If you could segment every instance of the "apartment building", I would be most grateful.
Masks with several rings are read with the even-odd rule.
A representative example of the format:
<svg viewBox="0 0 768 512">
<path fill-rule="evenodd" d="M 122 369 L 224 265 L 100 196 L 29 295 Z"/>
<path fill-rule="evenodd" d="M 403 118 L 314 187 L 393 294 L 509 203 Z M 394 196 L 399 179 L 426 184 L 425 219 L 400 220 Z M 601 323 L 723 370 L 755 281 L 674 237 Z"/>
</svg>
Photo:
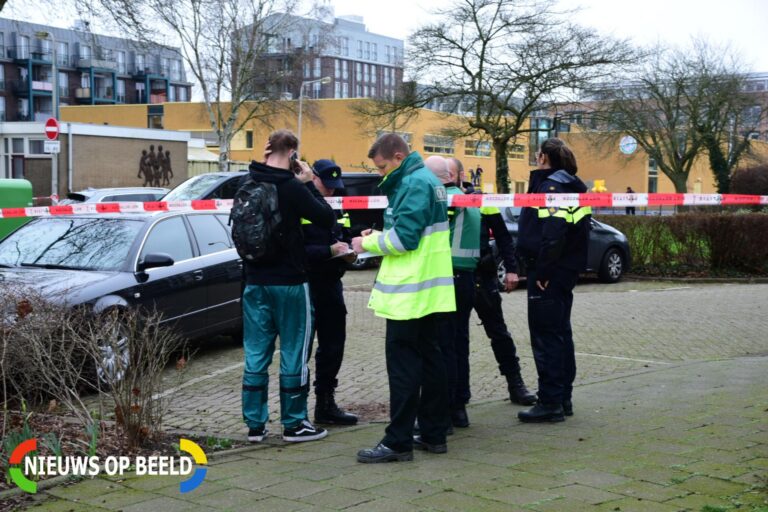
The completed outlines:
<svg viewBox="0 0 768 512">
<path fill-rule="evenodd" d="M 187 80 L 179 51 L 172 48 L 163 48 L 125 39 L 97 34 L 91 31 L 87 23 L 78 21 L 75 28 L 65 29 L 9 19 L 0 18 L 0 121 L 40 121 L 57 114 L 59 105 L 100 105 L 142 103 L 147 104 L 191 100 L 191 84 Z"/>
<path fill-rule="evenodd" d="M 287 99 L 298 98 L 303 83 L 310 82 L 304 91 L 305 97 L 317 99 L 346 98 L 391 98 L 402 84 L 403 74 L 404 40 L 369 32 L 361 16 L 345 16 L 335 17 L 331 15 L 322 20 L 317 20 L 288 15 L 273 15 L 266 25 L 274 27 L 268 37 L 267 53 L 264 59 L 254 69 L 254 95 Z M 325 84 L 319 80 L 326 77 Z"/>
</svg>

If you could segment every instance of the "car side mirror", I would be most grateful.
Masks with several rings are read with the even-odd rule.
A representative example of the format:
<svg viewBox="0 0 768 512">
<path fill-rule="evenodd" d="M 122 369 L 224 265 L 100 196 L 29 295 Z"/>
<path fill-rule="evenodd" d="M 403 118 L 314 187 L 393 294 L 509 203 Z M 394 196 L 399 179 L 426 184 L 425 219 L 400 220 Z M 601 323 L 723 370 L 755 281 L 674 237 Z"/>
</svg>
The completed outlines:
<svg viewBox="0 0 768 512">
<path fill-rule="evenodd" d="M 174 265 L 174 261 L 172 257 L 165 253 L 149 253 L 138 263 L 138 272 L 143 272 L 151 268 L 166 267 Z"/>
</svg>

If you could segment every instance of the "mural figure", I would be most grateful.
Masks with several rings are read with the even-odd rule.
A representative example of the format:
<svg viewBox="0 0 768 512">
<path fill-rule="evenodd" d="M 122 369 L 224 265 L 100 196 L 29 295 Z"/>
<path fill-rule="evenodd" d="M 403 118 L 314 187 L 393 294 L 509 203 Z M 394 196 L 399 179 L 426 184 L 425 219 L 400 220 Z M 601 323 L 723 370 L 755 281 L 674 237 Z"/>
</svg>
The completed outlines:
<svg viewBox="0 0 768 512">
<path fill-rule="evenodd" d="M 158 145 L 156 153 L 154 144 L 149 146 L 149 151 L 143 149 L 139 162 L 139 168 L 137 177 L 144 180 L 143 187 L 158 187 L 170 185 L 174 175 L 172 168 L 171 161 L 170 150 L 163 151 L 163 145 Z"/>
<path fill-rule="evenodd" d="M 147 150 L 142 150 L 142 154 L 140 158 L 139 165 L 139 169 L 138 173 L 137 178 L 142 179 L 143 177 L 144 181 L 143 186 L 145 187 L 151 185 L 153 174 L 148 159 L 148 154 Z"/>
<path fill-rule="evenodd" d="M 170 155 L 170 150 L 165 150 L 165 156 L 163 160 L 164 164 L 162 170 L 162 186 L 170 185 L 170 180 L 173 179 L 173 174 Z"/>
</svg>

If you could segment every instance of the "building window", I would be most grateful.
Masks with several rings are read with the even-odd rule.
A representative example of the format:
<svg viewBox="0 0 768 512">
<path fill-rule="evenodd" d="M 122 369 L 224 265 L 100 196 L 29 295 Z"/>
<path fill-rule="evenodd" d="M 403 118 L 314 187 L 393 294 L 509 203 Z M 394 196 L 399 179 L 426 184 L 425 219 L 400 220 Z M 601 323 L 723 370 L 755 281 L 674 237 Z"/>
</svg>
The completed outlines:
<svg viewBox="0 0 768 512">
<path fill-rule="evenodd" d="M 355 62 L 356 76 L 356 81 L 358 82 L 362 82 L 362 64 L 358 62 L 356 64 Z"/>
<path fill-rule="evenodd" d="M 445 154 L 454 155 L 454 140 L 449 137 L 438 135 L 424 135 L 424 152 L 428 153 Z"/>
<path fill-rule="evenodd" d="M 349 79 L 349 70 L 348 61 L 343 61 L 342 64 L 343 75 L 342 76 L 345 81 Z"/>
<path fill-rule="evenodd" d="M 480 157 L 491 157 L 491 144 L 489 141 L 469 140 L 465 140 L 465 150 L 464 152 L 465 156 Z"/>
<path fill-rule="evenodd" d="M 246 149 L 253 149 L 253 130 L 246 130 L 245 135 L 245 141 Z"/>
<path fill-rule="evenodd" d="M 336 59 L 334 59 L 334 65 L 335 63 L 334 70 L 334 77 L 338 79 L 341 75 L 341 65 L 340 60 Z"/>
<path fill-rule="evenodd" d="M 188 88 L 186 87 L 179 87 L 178 90 L 178 101 L 188 101 L 189 98 L 188 93 Z"/>
<path fill-rule="evenodd" d="M 162 57 L 164 58 L 161 58 L 161 65 L 160 74 L 163 76 L 169 76 L 170 74 L 170 59 L 166 57 Z"/>
<path fill-rule="evenodd" d="M 321 59 L 319 58 L 315 58 L 314 61 L 314 76 L 316 77 L 320 77 L 321 75 Z"/>
<path fill-rule="evenodd" d="M 310 78 L 311 76 L 311 66 L 309 61 L 305 61 L 304 64 L 304 78 Z"/>
<path fill-rule="evenodd" d="M 334 91 L 334 97 L 337 99 L 341 98 L 341 83 L 338 81 L 335 82 Z"/>
<path fill-rule="evenodd" d="M 58 72 L 58 93 L 59 97 L 69 97 L 70 94 L 69 91 L 68 74 L 65 72 Z"/>
<path fill-rule="evenodd" d="M 57 53 L 56 57 L 57 65 L 62 66 L 69 66 L 69 47 L 68 43 L 64 42 L 57 42 Z"/>
<path fill-rule="evenodd" d="M 363 57 L 363 41 L 358 40 L 357 43 L 358 43 L 357 54 L 357 58 L 362 59 Z"/>
<path fill-rule="evenodd" d="M 91 47 L 87 45 L 80 45 L 79 59 L 90 59 L 91 57 Z"/>
<path fill-rule="evenodd" d="M 356 86 L 356 96 L 354 97 L 363 97 L 363 89 L 361 84 L 359 82 Z"/>
<path fill-rule="evenodd" d="M 5 45 L 4 33 L 0 32 L 0 58 L 6 58 Z"/>
<path fill-rule="evenodd" d="M 377 133 L 377 139 L 383 135 L 387 133 L 395 133 L 399 136 L 404 140 L 405 140 L 408 145 L 409 151 L 412 151 L 412 137 L 413 139 L 412 133 L 408 132 L 393 132 L 389 131 L 379 130 Z"/>
<path fill-rule="evenodd" d="M 80 83 L 81 88 L 87 89 L 90 88 L 90 74 L 88 73 L 81 73 L 81 85 Z"/>
<path fill-rule="evenodd" d="M 377 61 L 378 60 L 377 53 L 377 43 L 372 43 L 372 48 L 371 46 L 372 53 L 371 51 L 373 61 Z"/>
<path fill-rule="evenodd" d="M 19 46 L 17 49 L 17 55 L 16 53 L 17 58 L 25 58 L 23 59 L 29 58 L 29 49 L 30 41 L 28 36 L 20 36 L 19 41 Z"/>
<path fill-rule="evenodd" d="M 656 162 L 653 158 L 649 158 L 648 171 L 648 193 L 657 193 L 658 187 L 658 167 Z"/>
<path fill-rule="evenodd" d="M 385 62 L 387 63 L 391 63 L 391 47 L 388 45 L 386 45 L 385 48 Z"/>
<path fill-rule="evenodd" d="M 341 54 L 344 56 L 349 56 L 349 38 L 347 37 L 342 37 L 341 40 L 341 48 L 342 46 Z"/>
<path fill-rule="evenodd" d="M 181 60 L 176 59 L 171 61 L 171 79 L 179 82 L 182 78 L 182 72 L 181 74 L 182 65 Z"/>
<path fill-rule="evenodd" d="M 366 42 L 365 45 L 365 56 L 366 60 L 370 60 L 371 58 L 371 44 L 370 42 Z"/>
<path fill-rule="evenodd" d="M 343 98 L 349 98 L 349 84 L 345 82 L 344 84 L 343 82 L 342 92 Z"/>
<path fill-rule="evenodd" d="M 315 82 L 313 85 L 313 98 L 316 99 L 320 98 L 321 96 L 322 84 L 319 82 Z"/>
<path fill-rule="evenodd" d="M 117 72 L 120 74 L 127 74 L 126 59 L 126 53 L 123 51 L 117 51 L 116 55 L 117 57 Z"/>
<path fill-rule="evenodd" d="M 371 71 L 370 80 L 374 85 L 377 81 L 377 76 L 376 78 L 377 69 L 376 65 L 371 65 Z"/>
<path fill-rule="evenodd" d="M 365 64 L 363 68 L 364 70 L 363 81 L 366 82 L 370 82 L 370 66 L 367 64 Z"/>
<path fill-rule="evenodd" d="M 29 155 L 45 155 L 44 146 L 44 139 L 29 139 Z"/>
<path fill-rule="evenodd" d="M 519 144 L 510 144 L 508 147 L 508 159 L 520 160 L 524 160 L 526 156 L 526 146 Z"/>
<path fill-rule="evenodd" d="M 0 121 L 6 121 L 6 107 L 5 98 L 4 96 L 0 96 Z"/>
<path fill-rule="evenodd" d="M 140 73 L 145 71 L 145 56 L 142 54 L 136 54 L 135 58 L 135 62 L 136 72 Z"/>
</svg>

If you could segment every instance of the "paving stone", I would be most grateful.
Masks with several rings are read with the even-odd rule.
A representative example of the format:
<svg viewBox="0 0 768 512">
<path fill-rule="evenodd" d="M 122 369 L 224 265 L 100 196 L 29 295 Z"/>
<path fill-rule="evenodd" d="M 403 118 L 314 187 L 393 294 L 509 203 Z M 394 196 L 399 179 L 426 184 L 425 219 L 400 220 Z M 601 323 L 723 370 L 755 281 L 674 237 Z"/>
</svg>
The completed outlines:
<svg viewBox="0 0 768 512">
<path fill-rule="evenodd" d="M 628 497 L 635 498 L 641 498 L 645 500 L 661 502 L 665 502 L 671 499 L 687 495 L 690 492 L 673 487 L 668 487 L 652 483 L 637 481 L 631 481 L 629 482 L 608 488 L 609 492 L 622 494 Z"/>
<path fill-rule="evenodd" d="M 315 482 L 303 480 L 290 480 L 285 482 L 263 488 L 259 491 L 276 497 L 290 499 L 300 499 L 315 493 L 324 491 L 330 488 L 328 485 L 321 482 Z"/>
<path fill-rule="evenodd" d="M 501 488 L 483 493 L 484 496 L 507 504 L 518 505 L 532 504 L 563 497 L 558 488 L 544 491 L 540 491 L 514 486 L 506 486 Z"/>
<path fill-rule="evenodd" d="M 707 496 L 699 494 L 690 494 L 683 497 L 670 500 L 664 503 L 678 508 L 678 510 L 682 510 L 700 512 L 707 506 L 712 507 L 722 507 L 727 509 L 731 507 L 732 503 L 730 501 L 710 496 Z"/>
<path fill-rule="evenodd" d="M 195 499 L 196 503 L 218 509 L 233 510 L 250 510 L 260 507 L 259 501 L 271 497 L 265 494 L 250 492 L 242 489 L 230 488 L 219 492 L 211 493 L 200 496 L 189 496 Z"/>
<path fill-rule="evenodd" d="M 597 506 L 593 509 L 597 512 L 610 511 L 633 512 L 679 512 L 678 508 L 672 505 L 660 503 L 652 501 L 648 501 L 637 498 L 623 498 L 625 499 L 607 502 Z"/>
<path fill-rule="evenodd" d="M 419 507 L 427 507 L 442 511 L 457 511 L 462 512 L 470 510 L 474 512 L 486 511 L 491 512 L 495 511 L 504 512 L 509 511 L 509 504 L 454 492 L 445 492 L 439 494 L 417 499 L 410 502 Z"/>
<path fill-rule="evenodd" d="M 581 469 L 567 474 L 565 477 L 570 482 L 604 489 L 613 486 L 628 482 L 628 479 L 618 474 L 610 473 L 592 469 Z"/>
<path fill-rule="evenodd" d="M 213 508 L 203 505 L 168 497 L 160 497 L 146 501 L 122 508 L 122 512 L 145 512 L 150 511 L 173 512 L 207 512 L 217 510 Z"/>
<path fill-rule="evenodd" d="M 154 498 L 149 494 L 133 489 L 124 488 L 113 492 L 80 500 L 85 503 L 106 509 L 115 510 L 120 510 L 128 506 L 144 502 Z M 176 498 L 180 494 L 177 486 L 175 489 Z"/>
<path fill-rule="evenodd" d="M 314 506 L 321 506 L 338 510 L 344 509 L 372 501 L 376 498 L 376 496 L 359 491 L 347 489 L 332 489 L 313 494 L 302 499 L 302 501 L 306 502 Z"/>
<path fill-rule="evenodd" d="M 592 487 L 576 484 L 555 488 L 558 495 L 568 499 L 578 500 L 584 502 L 594 505 L 613 500 L 621 499 L 623 495 L 612 492 L 608 492 Z"/>
<path fill-rule="evenodd" d="M 45 491 L 47 494 L 61 498 L 73 500 L 82 500 L 125 489 L 125 486 L 120 483 L 113 482 L 102 478 L 97 477 L 92 479 L 85 479 L 76 483 L 54 487 Z"/>
<path fill-rule="evenodd" d="M 683 482 L 675 485 L 679 489 L 715 497 L 724 497 L 738 494 L 747 490 L 747 486 L 741 483 L 728 481 L 704 476 L 695 476 Z"/>
</svg>

